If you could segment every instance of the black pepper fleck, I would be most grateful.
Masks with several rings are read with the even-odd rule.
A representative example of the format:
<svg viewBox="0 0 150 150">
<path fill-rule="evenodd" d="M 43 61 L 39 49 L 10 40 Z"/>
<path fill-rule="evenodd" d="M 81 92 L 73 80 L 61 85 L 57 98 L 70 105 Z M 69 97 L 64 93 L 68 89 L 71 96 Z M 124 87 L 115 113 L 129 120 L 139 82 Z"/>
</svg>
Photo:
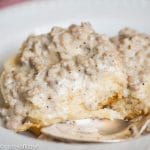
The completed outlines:
<svg viewBox="0 0 150 150">
<path fill-rule="evenodd" d="M 128 45 L 128 49 L 131 49 L 131 45 Z"/>
</svg>

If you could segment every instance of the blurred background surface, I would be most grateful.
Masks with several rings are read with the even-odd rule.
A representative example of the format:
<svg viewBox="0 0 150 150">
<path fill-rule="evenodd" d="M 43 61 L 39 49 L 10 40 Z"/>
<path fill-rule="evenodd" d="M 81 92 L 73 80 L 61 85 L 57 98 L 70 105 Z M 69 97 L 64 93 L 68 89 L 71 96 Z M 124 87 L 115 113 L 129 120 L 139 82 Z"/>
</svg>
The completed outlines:
<svg viewBox="0 0 150 150">
<path fill-rule="evenodd" d="M 0 0 L 0 9 L 3 9 L 7 7 L 21 3 L 26 1 L 30 1 L 28 0 Z"/>
</svg>

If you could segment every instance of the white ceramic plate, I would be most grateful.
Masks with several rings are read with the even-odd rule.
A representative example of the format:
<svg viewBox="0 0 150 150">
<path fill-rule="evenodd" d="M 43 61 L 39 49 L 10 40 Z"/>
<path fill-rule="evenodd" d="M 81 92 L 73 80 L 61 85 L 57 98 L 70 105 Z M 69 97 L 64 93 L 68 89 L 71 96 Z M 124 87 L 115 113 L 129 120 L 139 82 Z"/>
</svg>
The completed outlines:
<svg viewBox="0 0 150 150">
<path fill-rule="evenodd" d="M 33 33 L 36 34 L 49 31 L 53 25 L 57 25 L 66 27 L 72 23 L 79 23 L 82 21 L 89 21 L 98 32 L 105 33 L 109 35 L 113 35 L 117 33 L 120 28 L 127 26 L 132 27 L 138 30 L 146 33 L 150 33 L 150 0 L 40 0 L 36 1 L 28 2 L 2 10 L 0 12 L 0 67 L 2 67 L 2 63 L 10 56 L 16 53 L 22 42 L 28 35 Z M 0 150 L 10 149 L 15 150 L 20 150 L 23 146 L 24 150 L 31 149 L 41 150 L 45 148 L 53 150 L 56 149 L 67 150 L 76 149 L 80 150 L 83 149 L 88 150 L 92 149 L 97 150 L 107 150 L 109 149 L 114 150 L 118 149 L 127 150 L 134 150 L 132 149 L 141 150 L 150 150 L 150 136 L 141 137 L 141 138 L 126 142 L 110 144 L 73 144 L 51 142 L 41 141 L 34 138 L 23 135 L 19 135 L 1 127 L 0 128 Z"/>
</svg>

